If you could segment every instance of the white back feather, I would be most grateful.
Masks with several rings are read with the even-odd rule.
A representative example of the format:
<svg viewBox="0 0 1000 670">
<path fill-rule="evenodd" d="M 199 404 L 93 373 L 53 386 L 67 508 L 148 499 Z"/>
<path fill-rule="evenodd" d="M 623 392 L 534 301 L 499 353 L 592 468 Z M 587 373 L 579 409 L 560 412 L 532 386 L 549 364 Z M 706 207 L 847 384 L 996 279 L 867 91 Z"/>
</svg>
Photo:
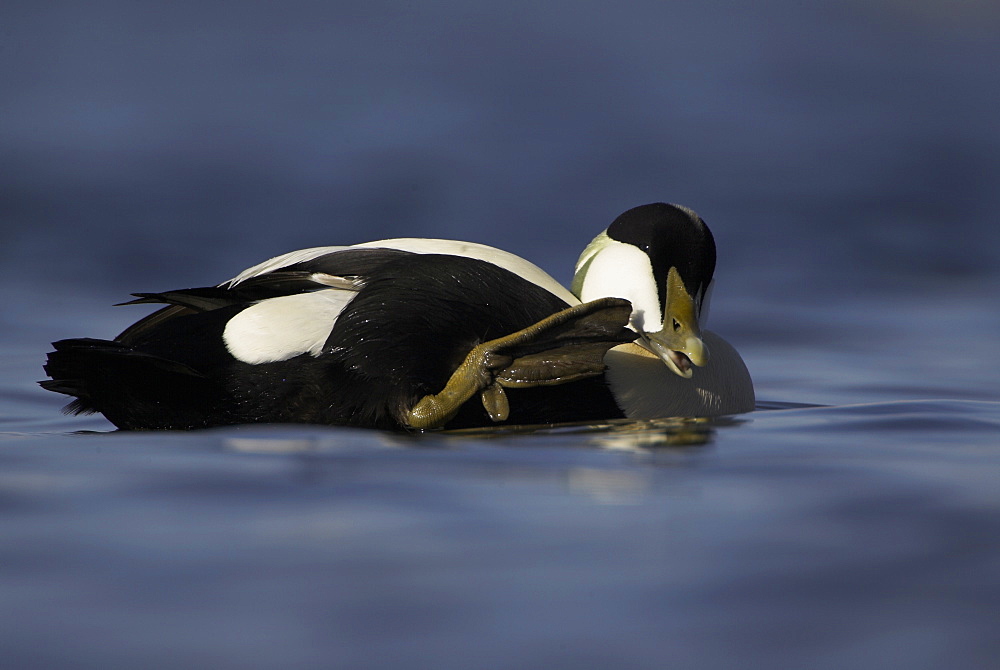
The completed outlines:
<svg viewBox="0 0 1000 670">
<path fill-rule="evenodd" d="M 346 246 L 317 247 L 295 251 L 272 258 L 245 270 L 228 282 L 230 287 L 248 279 L 268 273 L 296 263 L 308 261 L 343 250 L 384 248 L 423 254 L 444 254 L 476 259 L 491 263 L 507 270 L 543 288 L 572 305 L 580 302 L 575 296 L 542 269 L 519 256 L 482 244 L 449 240 L 414 238 L 396 238 Z"/>
</svg>

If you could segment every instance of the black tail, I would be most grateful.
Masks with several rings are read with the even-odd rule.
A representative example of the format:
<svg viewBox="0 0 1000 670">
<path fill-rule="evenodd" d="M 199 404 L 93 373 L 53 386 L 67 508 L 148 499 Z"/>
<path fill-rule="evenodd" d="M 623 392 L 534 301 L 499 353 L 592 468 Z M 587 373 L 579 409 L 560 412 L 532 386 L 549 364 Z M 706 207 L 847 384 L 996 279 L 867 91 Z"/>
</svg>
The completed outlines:
<svg viewBox="0 0 1000 670">
<path fill-rule="evenodd" d="M 77 338 L 52 343 L 56 350 L 48 354 L 44 370 L 52 379 L 38 382 L 43 388 L 77 398 L 65 408 L 66 412 L 75 414 L 101 412 L 117 427 L 127 429 L 144 428 L 179 429 L 206 426 L 206 417 L 218 403 L 221 392 L 217 384 L 187 365 L 135 350 L 129 346 L 118 342 L 87 338 Z M 162 403 L 165 397 L 172 398 L 170 403 Z"/>
</svg>

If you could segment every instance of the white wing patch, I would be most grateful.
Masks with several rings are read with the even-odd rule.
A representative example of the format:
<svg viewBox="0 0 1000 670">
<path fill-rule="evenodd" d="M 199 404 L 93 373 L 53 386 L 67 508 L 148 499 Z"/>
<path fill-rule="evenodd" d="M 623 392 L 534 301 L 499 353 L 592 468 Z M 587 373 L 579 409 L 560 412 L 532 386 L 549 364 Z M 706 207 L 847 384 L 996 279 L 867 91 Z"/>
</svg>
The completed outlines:
<svg viewBox="0 0 1000 670">
<path fill-rule="evenodd" d="M 235 358 L 246 363 L 257 364 L 282 361 L 304 353 L 318 356 L 330 334 L 339 315 L 355 296 L 355 291 L 332 288 L 313 292 L 267 299 L 245 309 L 232 318 L 226 325 L 223 336 L 226 347 Z"/>
<path fill-rule="evenodd" d="M 397 238 L 370 242 L 349 246 L 316 247 L 295 251 L 269 259 L 244 271 L 228 282 L 230 288 L 245 280 L 275 271 L 287 266 L 316 259 L 322 256 L 352 249 L 392 249 L 414 253 L 453 255 L 485 261 L 505 269 L 550 292 L 571 305 L 579 304 L 580 300 L 542 269 L 519 256 L 482 244 L 449 240 L 414 238 Z"/>
</svg>

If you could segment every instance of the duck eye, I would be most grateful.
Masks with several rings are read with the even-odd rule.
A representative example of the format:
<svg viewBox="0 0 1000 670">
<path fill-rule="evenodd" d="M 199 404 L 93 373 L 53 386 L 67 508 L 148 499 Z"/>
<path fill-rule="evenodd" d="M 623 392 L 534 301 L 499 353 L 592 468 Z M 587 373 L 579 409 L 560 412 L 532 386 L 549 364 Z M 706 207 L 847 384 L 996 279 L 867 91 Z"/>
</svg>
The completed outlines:
<svg viewBox="0 0 1000 670">
<path fill-rule="evenodd" d="M 681 329 L 681 325 L 675 317 L 672 321 L 673 330 L 676 332 L 680 330 Z"/>
</svg>

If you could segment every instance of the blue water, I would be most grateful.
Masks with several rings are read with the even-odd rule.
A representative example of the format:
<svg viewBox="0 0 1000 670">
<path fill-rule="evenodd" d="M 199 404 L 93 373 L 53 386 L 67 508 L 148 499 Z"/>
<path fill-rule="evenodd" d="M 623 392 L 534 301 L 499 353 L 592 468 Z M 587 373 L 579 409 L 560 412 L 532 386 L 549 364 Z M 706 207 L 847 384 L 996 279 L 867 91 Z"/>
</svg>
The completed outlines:
<svg viewBox="0 0 1000 670">
<path fill-rule="evenodd" d="M 845 2 L 823 7 L 778 0 L 752 4 L 639 2 L 611 9 L 596 3 L 285 3 L 268 8 L 211 0 L 144 9 L 133 3 L 8 3 L 0 12 L 0 352 L 0 650 L 5 668 L 433 667 L 438 668 L 988 667 L 1000 655 L 1000 350 L 1000 10 L 988 3 Z M 710 326 L 738 346 L 755 378 L 760 410 L 734 419 L 413 436 L 320 427 L 245 427 L 194 433 L 116 434 L 102 417 L 64 417 L 61 398 L 36 388 L 48 342 L 71 336 L 111 337 L 146 312 L 142 307 L 110 307 L 133 292 L 213 284 L 270 255 L 301 247 L 401 236 L 464 238 L 519 252 L 565 281 L 582 246 L 625 208 L 660 199 L 691 205 L 708 221 L 720 249 Z"/>
</svg>

